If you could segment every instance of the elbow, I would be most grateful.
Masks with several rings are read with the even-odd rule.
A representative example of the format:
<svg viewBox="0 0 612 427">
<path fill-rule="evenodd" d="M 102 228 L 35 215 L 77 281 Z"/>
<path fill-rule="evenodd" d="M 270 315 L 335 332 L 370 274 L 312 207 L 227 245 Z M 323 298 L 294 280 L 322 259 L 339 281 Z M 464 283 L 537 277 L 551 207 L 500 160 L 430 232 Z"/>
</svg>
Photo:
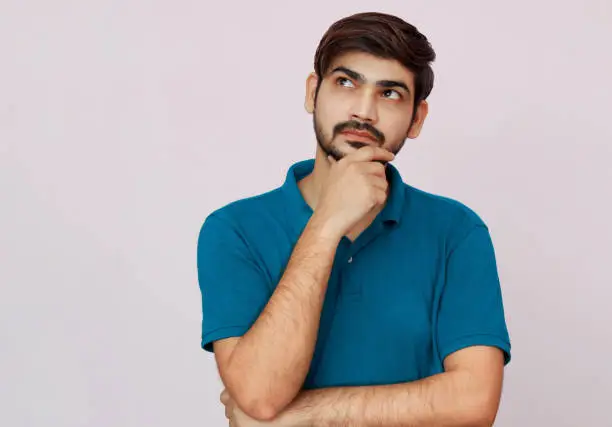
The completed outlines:
<svg viewBox="0 0 612 427">
<path fill-rule="evenodd" d="M 465 427 L 492 427 L 496 417 L 488 412 L 482 411 L 476 411 L 475 409 L 471 409 L 468 411 L 464 411 L 462 416 L 454 419 L 454 425 Z"/>
<path fill-rule="evenodd" d="M 259 375 L 255 375 L 251 372 L 239 371 L 228 369 L 222 373 L 223 381 L 230 395 L 234 402 L 245 414 L 251 418 L 261 422 L 269 421 L 274 419 L 290 404 L 300 391 L 300 386 L 285 381 L 275 380 Z"/>
<path fill-rule="evenodd" d="M 499 405 L 499 400 L 488 396 L 483 396 L 482 398 L 476 399 L 466 412 L 464 413 L 465 417 L 465 426 L 476 427 L 492 427 L 496 418 Z"/>
<path fill-rule="evenodd" d="M 493 416 L 493 418 L 485 417 L 486 418 L 480 417 L 479 419 L 475 420 L 475 423 L 470 425 L 476 427 L 493 427 L 495 419 Z"/>
<path fill-rule="evenodd" d="M 269 393 L 265 393 L 261 390 L 250 390 L 245 387 L 238 387 L 234 399 L 236 404 L 246 415 L 255 420 L 262 422 L 270 421 L 276 418 L 290 402 L 276 397 Z"/>
<path fill-rule="evenodd" d="M 469 424 L 466 424 L 466 426 L 475 427 L 492 427 L 494 423 L 495 419 L 495 416 L 491 416 L 486 414 L 479 414 L 471 417 Z"/>
<path fill-rule="evenodd" d="M 279 405 L 271 401 L 259 398 L 252 398 L 244 397 L 241 402 L 237 400 L 236 403 L 241 410 L 248 416 L 253 419 L 262 422 L 266 422 L 274 420 L 281 412 L 282 410 Z"/>
<path fill-rule="evenodd" d="M 264 402 L 253 402 L 245 404 L 244 406 L 238 405 L 246 415 L 255 420 L 261 422 L 268 422 L 273 420 L 281 413 L 274 406 L 268 403 Z"/>
</svg>

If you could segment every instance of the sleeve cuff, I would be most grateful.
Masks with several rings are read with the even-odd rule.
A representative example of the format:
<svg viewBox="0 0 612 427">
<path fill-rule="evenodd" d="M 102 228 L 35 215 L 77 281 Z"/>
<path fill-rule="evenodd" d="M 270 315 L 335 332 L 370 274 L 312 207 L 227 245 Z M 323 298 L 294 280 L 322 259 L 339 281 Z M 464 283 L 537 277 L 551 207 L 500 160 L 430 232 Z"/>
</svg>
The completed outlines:
<svg viewBox="0 0 612 427">
<path fill-rule="evenodd" d="M 215 329 L 202 335 L 201 346 L 205 351 L 213 353 L 213 342 L 219 340 L 232 337 L 239 337 L 245 334 L 248 330 L 250 326 L 232 326 L 228 327 L 223 327 Z"/>
<path fill-rule="evenodd" d="M 511 359 L 511 346 L 508 340 L 492 334 L 474 334 L 455 339 L 450 341 L 445 344 L 440 346 L 440 360 L 443 362 L 447 356 L 459 350 L 472 346 L 489 346 L 498 348 L 504 352 L 504 365 L 507 365 Z"/>
</svg>

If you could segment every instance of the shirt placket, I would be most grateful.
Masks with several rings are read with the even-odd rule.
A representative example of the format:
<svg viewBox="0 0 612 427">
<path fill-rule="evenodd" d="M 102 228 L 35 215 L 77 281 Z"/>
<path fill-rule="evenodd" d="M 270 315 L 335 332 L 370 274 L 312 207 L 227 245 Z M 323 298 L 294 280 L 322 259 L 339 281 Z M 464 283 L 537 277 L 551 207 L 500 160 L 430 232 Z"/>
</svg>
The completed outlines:
<svg viewBox="0 0 612 427">
<path fill-rule="evenodd" d="M 381 222 L 375 221 L 370 227 L 351 244 L 348 246 L 344 264 L 341 269 L 339 278 L 340 282 L 340 295 L 345 299 L 360 299 L 363 293 L 363 287 L 365 278 L 364 275 L 359 273 L 364 271 L 364 264 L 370 260 L 361 258 L 364 254 L 363 252 L 367 245 L 380 235 L 384 231 Z"/>
</svg>

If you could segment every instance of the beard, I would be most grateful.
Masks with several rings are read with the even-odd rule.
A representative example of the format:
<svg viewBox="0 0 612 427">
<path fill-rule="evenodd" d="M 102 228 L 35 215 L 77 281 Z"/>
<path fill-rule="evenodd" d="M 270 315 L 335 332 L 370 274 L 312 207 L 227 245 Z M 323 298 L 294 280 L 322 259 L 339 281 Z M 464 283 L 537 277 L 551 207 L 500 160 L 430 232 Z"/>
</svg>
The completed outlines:
<svg viewBox="0 0 612 427">
<path fill-rule="evenodd" d="M 371 125 L 367 123 L 355 121 L 342 122 L 334 126 L 331 137 L 326 136 L 318 119 L 316 108 L 313 114 L 313 125 L 315 134 L 319 148 L 325 153 L 326 157 L 330 156 L 338 161 L 347 155 L 336 146 L 333 142 L 340 133 L 347 130 L 354 130 L 365 131 L 371 134 L 378 146 L 382 146 L 385 142 L 385 138 L 384 134 Z M 355 141 L 347 141 L 349 145 L 357 149 L 367 145 L 366 143 Z M 406 140 L 406 137 L 394 150 L 387 149 L 395 155 L 401 150 Z M 383 164 L 388 163 L 384 160 Z M 413 126 L 411 124 L 409 130 Z"/>
<path fill-rule="evenodd" d="M 346 154 L 341 151 L 332 143 L 334 136 L 328 139 L 325 135 L 320 124 L 317 119 L 316 109 L 313 115 L 313 122 L 314 130 L 318 145 L 321 150 L 325 153 L 326 157 L 330 156 L 337 161 L 343 158 Z"/>
</svg>

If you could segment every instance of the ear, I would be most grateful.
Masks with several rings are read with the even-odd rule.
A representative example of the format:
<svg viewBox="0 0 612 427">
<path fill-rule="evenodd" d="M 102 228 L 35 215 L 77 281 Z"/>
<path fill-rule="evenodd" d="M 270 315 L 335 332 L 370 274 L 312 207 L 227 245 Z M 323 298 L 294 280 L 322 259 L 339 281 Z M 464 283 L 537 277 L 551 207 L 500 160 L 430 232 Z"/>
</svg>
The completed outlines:
<svg viewBox="0 0 612 427">
<path fill-rule="evenodd" d="M 414 139 L 418 137 L 420 133 L 429 110 L 427 100 L 422 100 L 417 107 L 417 108 L 412 125 L 409 130 L 408 135 L 407 133 L 407 138 Z"/>
<path fill-rule="evenodd" d="M 315 95 L 318 79 L 314 72 L 309 74 L 306 80 L 306 91 L 305 102 L 304 106 L 306 111 L 310 114 L 314 113 L 315 105 Z"/>
</svg>

